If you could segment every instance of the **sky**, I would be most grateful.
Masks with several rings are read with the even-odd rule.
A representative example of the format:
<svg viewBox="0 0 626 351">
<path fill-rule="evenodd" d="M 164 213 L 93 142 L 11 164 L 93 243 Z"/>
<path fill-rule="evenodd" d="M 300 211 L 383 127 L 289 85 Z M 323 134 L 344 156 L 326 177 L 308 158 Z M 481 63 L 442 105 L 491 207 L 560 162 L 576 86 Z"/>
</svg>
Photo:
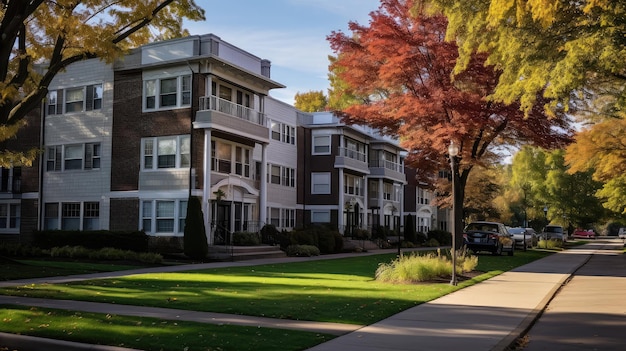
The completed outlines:
<svg viewBox="0 0 626 351">
<path fill-rule="evenodd" d="M 271 61 L 271 79 L 287 87 L 270 91 L 271 96 L 293 106 L 295 94 L 313 91 L 323 91 L 326 96 L 329 87 L 328 76 L 328 56 L 333 54 L 326 37 L 333 31 L 341 31 L 349 35 L 348 24 L 352 20 L 363 25 L 369 24 L 369 13 L 379 8 L 380 0 L 213 0 L 196 0 L 196 4 L 205 10 L 206 22 L 186 22 L 185 27 L 194 35 L 213 33 L 223 40 L 240 48 L 258 57 Z"/>
</svg>

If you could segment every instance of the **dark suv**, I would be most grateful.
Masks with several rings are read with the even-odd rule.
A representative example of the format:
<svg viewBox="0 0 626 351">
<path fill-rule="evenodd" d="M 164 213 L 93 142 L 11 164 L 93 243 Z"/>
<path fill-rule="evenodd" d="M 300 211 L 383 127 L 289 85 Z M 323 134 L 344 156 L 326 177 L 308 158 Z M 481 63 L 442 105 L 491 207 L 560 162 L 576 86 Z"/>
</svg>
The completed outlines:
<svg viewBox="0 0 626 351">
<path fill-rule="evenodd" d="M 509 256 L 513 256 L 515 247 L 515 242 L 512 236 L 502 223 L 478 221 L 479 222 L 472 222 L 465 227 L 463 235 L 464 239 L 464 243 L 468 249 L 474 252 L 484 251 L 488 251 L 495 255 L 500 255 L 505 251 Z"/>
</svg>

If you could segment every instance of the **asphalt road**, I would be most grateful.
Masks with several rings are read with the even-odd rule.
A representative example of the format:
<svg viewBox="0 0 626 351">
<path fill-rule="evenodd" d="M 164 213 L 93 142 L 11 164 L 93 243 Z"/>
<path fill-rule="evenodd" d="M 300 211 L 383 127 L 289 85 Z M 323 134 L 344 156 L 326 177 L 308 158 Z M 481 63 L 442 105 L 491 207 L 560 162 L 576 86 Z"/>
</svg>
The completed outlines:
<svg viewBox="0 0 626 351">
<path fill-rule="evenodd" d="M 562 287 L 549 304 L 546 309 L 522 341 L 522 345 L 518 350 L 531 351 L 548 350 L 552 351 L 569 350 L 626 350 L 626 255 L 618 252 L 623 246 L 623 240 L 610 239 L 597 241 L 598 248 L 606 249 L 606 254 L 594 254 L 586 264 L 579 268 L 569 282 Z"/>
</svg>

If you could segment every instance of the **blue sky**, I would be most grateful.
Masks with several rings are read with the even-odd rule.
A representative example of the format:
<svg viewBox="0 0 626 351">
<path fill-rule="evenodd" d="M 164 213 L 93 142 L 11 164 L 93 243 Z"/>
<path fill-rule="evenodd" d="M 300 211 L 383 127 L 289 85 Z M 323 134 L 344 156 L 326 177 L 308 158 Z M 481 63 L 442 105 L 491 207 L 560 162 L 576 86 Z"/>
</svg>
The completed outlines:
<svg viewBox="0 0 626 351">
<path fill-rule="evenodd" d="M 272 61 L 272 79 L 286 86 L 286 88 L 272 90 L 270 96 L 293 105 L 295 93 L 321 90 L 326 94 L 329 87 L 328 78 L 328 57 L 332 52 L 326 37 L 333 31 L 341 31 L 348 33 L 348 21 L 355 21 L 366 26 L 369 22 L 369 13 L 380 6 L 379 0 L 214 0 L 196 0 L 197 5 L 205 9 L 206 21 L 185 23 L 191 34 L 204 34 L 213 33 L 228 42 L 263 59 Z"/>
</svg>

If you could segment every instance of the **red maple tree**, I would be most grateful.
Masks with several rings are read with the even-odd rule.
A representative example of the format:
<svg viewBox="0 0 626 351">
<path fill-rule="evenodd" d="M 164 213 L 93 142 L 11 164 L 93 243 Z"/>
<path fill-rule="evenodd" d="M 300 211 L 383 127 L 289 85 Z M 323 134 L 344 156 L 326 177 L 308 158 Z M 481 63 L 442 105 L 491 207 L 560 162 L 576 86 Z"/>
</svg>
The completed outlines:
<svg viewBox="0 0 626 351">
<path fill-rule="evenodd" d="M 457 43 L 445 41 L 446 18 L 441 15 L 427 15 L 422 12 L 410 14 L 418 0 L 382 0 L 378 10 L 371 12 L 368 27 L 354 22 L 349 22 L 350 36 L 340 32 L 333 32 L 327 38 L 336 56 L 332 58 L 330 68 L 331 80 L 341 84 L 334 84 L 330 92 L 335 101 L 347 96 L 348 105 L 337 112 L 345 123 L 371 126 L 378 129 L 384 134 L 399 137 L 400 145 L 409 151 L 405 163 L 417 171 L 419 180 L 433 186 L 436 184 L 438 171 L 450 168 L 446 150 L 452 140 L 460 146 L 457 166 L 453 173 L 456 181 L 457 205 L 462 206 L 467 178 L 473 166 L 479 163 L 489 164 L 497 161 L 499 148 L 527 143 L 546 148 L 559 148 L 570 142 L 572 132 L 569 119 L 563 110 L 547 117 L 543 107 L 548 101 L 539 96 L 535 107 L 525 114 L 518 104 L 507 105 L 490 101 L 489 97 L 498 81 L 500 72 L 492 66 L 485 65 L 485 55 L 473 55 L 466 70 L 457 74 L 453 73 L 458 55 Z"/>
</svg>

